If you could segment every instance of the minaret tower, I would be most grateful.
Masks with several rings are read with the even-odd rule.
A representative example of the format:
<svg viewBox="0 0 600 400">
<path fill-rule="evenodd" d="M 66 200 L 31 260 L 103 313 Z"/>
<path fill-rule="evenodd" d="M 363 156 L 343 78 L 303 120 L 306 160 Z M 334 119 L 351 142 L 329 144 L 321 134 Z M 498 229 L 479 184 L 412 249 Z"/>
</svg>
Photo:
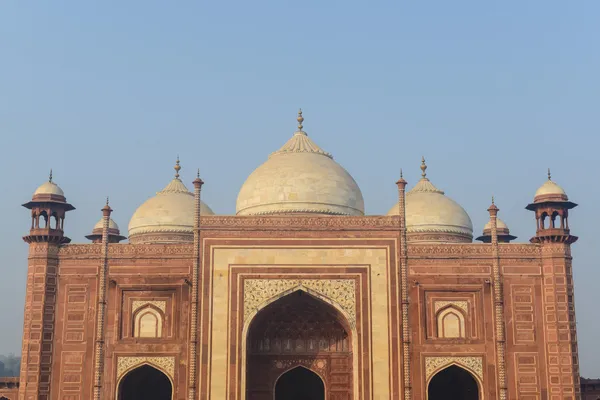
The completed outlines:
<svg viewBox="0 0 600 400">
<path fill-rule="evenodd" d="M 547 391 L 557 397 L 580 399 L 579 369 L 573 287 L 571 244 L 577 240 L 576 236 L 571 235 L 568 220 L 568 211 L 578 205 L 569 200 L 564 190 L 551 179 L 550 171 L 548 171 L 548 179 L 536 192 L 533 202 L 525 208 L 535 212 L 537 224 L 536 235 L 529 240 L 540 245 L 542 254 L 543 296 L 543 307 L 544 328 L 543 337 L 538 338 L 544 340 L 549 364 L 547 385 L 549 386 Z"/>
<path fill-rule="evenodd" d="M 29 234 L 22 239 L 29 244 L 28 269 L 24 319 L 19 399 L 49 399 L 51 395 L 51 382 L 53 343 L 56 309 L 58 254 L 60 245 L 69 243 L 70 239 L 64 235 L 65 212 L 76 209 L 67 202 L 64 193 L 60 187 L 53 182 L 51 170 L 48 182 L 44 183 L 34 192 L 32 200 L 23 206 L 31 211 L 31 226 Z"/>
</svg>

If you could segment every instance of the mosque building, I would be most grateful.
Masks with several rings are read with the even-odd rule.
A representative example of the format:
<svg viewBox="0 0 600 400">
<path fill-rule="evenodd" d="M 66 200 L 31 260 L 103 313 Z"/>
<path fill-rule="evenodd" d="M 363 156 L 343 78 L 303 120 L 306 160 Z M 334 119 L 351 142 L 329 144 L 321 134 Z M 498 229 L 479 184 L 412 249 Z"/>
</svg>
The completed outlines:
<svg viewBox="0 0 600 400">
<path fill-rule="evenodd" d="M 201 199 L 202 179 L 195 178 L 191 192 L 181 178 L 178 159 L 174 178 L 157 194 L 140 205 L 129 221 L 127 238 L 112 218 L 108 201 L 86 244 L 73 244 L 67 236 L 66 213 L 75 209 L 51 176 L 24 206 L 30 211 L 29 254 L 20 379 L 0 395 L 9 400 L 109 400 L 251 400 L 522 399 L 580 399 L 580 391 L 572 271 L 571 244 L 578 240 L 569 231 L 569 211 L 576 206 L 549 176 L 526 207 L 531 213 L 532 238 L 516 243 L 493 201 L 488 209 L 489 220 L 474 243 L 474 228 L 468 213 L 429 179 L 423 159 L 421 178 L 410 187 L 401 175 L 397 183 L 398 199 L 391 199 L 388 215 L 365 215 L 362 192 L 351 175 L 305 133 L 300 111 L 297 132 L 248 177 L 238 194 L 235 215 L 217 215 Z"/>
</svg>

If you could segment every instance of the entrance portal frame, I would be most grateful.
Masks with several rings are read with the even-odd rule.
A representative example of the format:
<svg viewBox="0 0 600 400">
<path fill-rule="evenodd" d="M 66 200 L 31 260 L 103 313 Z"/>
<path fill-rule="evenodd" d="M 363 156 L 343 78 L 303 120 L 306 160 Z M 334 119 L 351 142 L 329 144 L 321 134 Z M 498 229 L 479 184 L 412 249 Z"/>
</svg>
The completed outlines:
<svg viewBox="0 0 600 400">
<path fill-rule="evenodd" d="M 429 399 L 429 386 L 432 380 L 437 374 L 450 367 L 455 366 L 462 369 L 470 374 L 477 383 L 479 395 L 479 400 L 485 400 L 485 394 L 483 382 L 483 357 L 477 357 L 459 356 L 457 357 L 442 356 L 438 357 L 425 357 L 425 387 L 426 399 Z"/>
<path fill-rule="evenodd" d="M 353 398 L 356 400 L 360 398 L 359 393 L 358 348 L 358 333 L 356 327 L 356 321 L 348 311 L 336 301 L 320 293 L 316 290 L 310 289 L 303 284 L 302 280 L 294 279 L 287 279 L 291 282 L 300 282 L 299 284 L 291 288 L 278 293 L 259 304 L 248 316 L 245 321 L 242 332 L 242 363 L 241 386 L 242 400 L 246 400 L 247 357 L 248 350 L 247 345 L 247 341 L 250 328 L 252 322 L 261 310 L 293 293 L 300 291 L 308 294 L 332 307 L 344 317 L 346 326 L 350 328 L 350 332 L 352 347 L 352 362 Z M 295 368 L 304 366 L 299 364 L 292 367 L 285 371 L 275 380 L 275 384 L 282 375 Z M 306 368 L 315 373 L 323 380 L 325 387 L 325 392 L 327 395 L 327 386 L 323 377 L 312 369 Z M 341 279 L 321 279 L 321 281 L 326 281 L 339 282 Z M 353 292 L 353 299 L 357 293 Z M 350 280 L 354 285 L 354 280 Z M 286 279 L 280 279 L 285 281 Z"/>
<path fill-rule="evenodd" d="M 168 379 L 171 385 L 171 400 L 175 400 L 175 395 L 176 389 L 174 384 L 175 380 L 174 374 L 175 370 L 175 357 L 160 357 L 148 356 L 144 357 L 128 356 L 117 356 L 117 372 L 115 390 L 115 399 L 119 400 L 119 391 L 122 380 L 131 372 L 143 366 L 148 366 L 153 368 L 164 374 Z"/>
</svg>

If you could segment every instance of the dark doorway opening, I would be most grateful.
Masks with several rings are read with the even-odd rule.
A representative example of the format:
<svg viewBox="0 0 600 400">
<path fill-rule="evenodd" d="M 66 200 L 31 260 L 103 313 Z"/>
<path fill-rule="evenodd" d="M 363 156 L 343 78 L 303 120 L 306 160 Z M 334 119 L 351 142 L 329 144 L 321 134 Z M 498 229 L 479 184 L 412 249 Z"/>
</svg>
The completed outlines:
<svg viewBox="0 0 600 400">
<path fill-rule="evenodd" d="M 478 384 L 473 375 L 464 369 L 456 366 L 450 366 L 436 374 L 431 380 L 428 387 L 428 400 L 479 400 L 479 389 Z"/>
<path fill-rule="evenodd" d="M 275 400 L 325 400 L 325 389 L 322 379 L 315 373 L 303 367 L 297 367 L 285 373 L 278 379 L 275 390 Z"/>
<path fill-rule="evenodd" d="M 172 400 L 172 386 L 170 381 L 166 375 L 160 371 L 150 366 L 144 365 L 129 372 L 120 382 L 118 400 Z"/>
</svg>

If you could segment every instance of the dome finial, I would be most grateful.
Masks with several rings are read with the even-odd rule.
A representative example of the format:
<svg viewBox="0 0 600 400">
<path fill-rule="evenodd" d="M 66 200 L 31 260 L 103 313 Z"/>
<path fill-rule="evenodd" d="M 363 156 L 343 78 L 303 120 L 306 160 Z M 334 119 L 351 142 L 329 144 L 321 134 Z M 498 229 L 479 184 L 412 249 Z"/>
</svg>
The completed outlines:
<svg viewBox="0 0 600 400">
<path fill-rule="evenodd" d="M 549 167 L 548 170 L 548 180 L 551 181 L 551 172 Z"/>
<path fill-rule="evenodd" d="M 403 178 L 403 171 L 401 167 L 400 170 L 400 178 Z"/>
<path fill-rule="evenodd" d="M 427 167 L 424 156 L 423 155 L 420 168 L 422 171 L 422 178 L 426 178 L 426 171 Z"/>
<path fill-rule="evenodd" d="M 174 168 L 176 172 L 175 177 L 175 178 L 179 179 L 179 172 L 181 169 L 180 163 L 179 156 L 177 156 L 176 164 Z"/>
<path fill-rule="evenodd" d="M 200 176 L 200 170 L 198 167 L 197 172 L 197 177 L 199 180 Z"/>
<path fill-rule="evenodd" d="M 495 203 L 495 199 L 493 195 L 492 196 L 492 205 L 496 204 Z"/>
<path fill-rule="evenodd" d="M 302 124 L 304 120 L 302 113 L 302 109 L 300 108 L 298 112 L 298 118 L 297 116 L 298 125 L 298 129 L 301 133 L 302 132 L 303 126 Z"/>
<path fill-rule="evenodd" d="M 53 173 L 52 169 L 50 169 L 49 178 L 49 182 L 52 183 L 53 177 Z"/>
<path fill-rule="evenodd" d="M 106 204 L 108 207 L 109 203 L 109 198 L 107 195 L 106 200 Z"/>
</svg>

